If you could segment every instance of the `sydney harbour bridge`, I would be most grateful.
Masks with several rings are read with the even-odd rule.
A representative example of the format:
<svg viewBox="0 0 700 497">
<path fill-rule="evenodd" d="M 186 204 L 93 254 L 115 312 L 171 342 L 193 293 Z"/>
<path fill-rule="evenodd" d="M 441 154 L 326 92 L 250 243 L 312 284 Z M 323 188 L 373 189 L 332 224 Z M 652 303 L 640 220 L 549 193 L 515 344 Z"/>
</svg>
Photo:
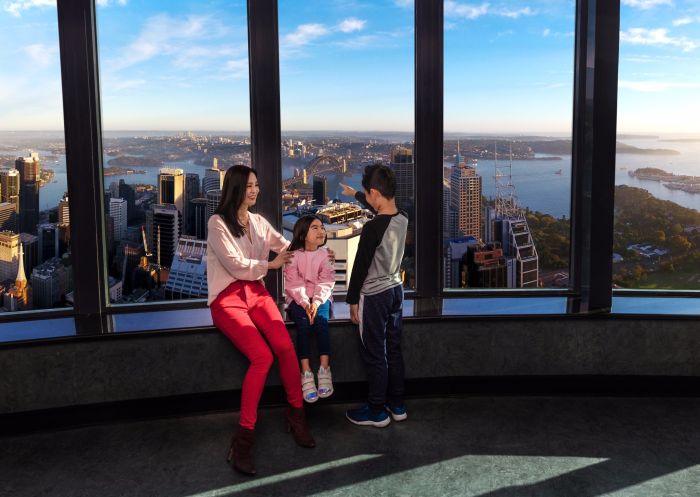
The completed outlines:
<svg viewBox="0 0 700 497">
<path fill-rule="evenodd" d="M 317 175 L 320 175 L 326 173 L 344 173 L 346 170 L 346 164 L 334 156 L 324 155 L 313 159 L 305 168 L 307 179 Z M 283 180 L 283 188 L 287 189 L 304 182 L 304 175 L 302 170 L 299 175 Z"/>
</svg>

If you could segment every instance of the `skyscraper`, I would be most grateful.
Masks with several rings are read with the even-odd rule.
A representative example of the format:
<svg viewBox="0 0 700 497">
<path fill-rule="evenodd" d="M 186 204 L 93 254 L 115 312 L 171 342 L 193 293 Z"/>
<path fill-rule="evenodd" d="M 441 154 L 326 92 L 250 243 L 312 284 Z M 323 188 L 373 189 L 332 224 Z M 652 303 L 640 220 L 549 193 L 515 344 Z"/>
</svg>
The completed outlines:
<svg viewBox="0 0 700 497">
<path fill-rule="evenodd" d="M 175 205 L 180 215 L 184 214 L 185 190 L 185 178 L 183 169 L 169 168 L 161 168 L 158 176 L 159 200 L 159 204 L 170 204 Z"/>
<path fill-rule="evenodd" d="M 32 234 L 36 233 L 37 225 L 39 222 L 39 188 L 40 172 L 41 168 L 38 153 L 32 152 L 29 157 L 20 157 L 16 159 L 15 166 L 20 175 L 20 231 Z"/>
<path fill-rule="evenodd" d="M 20 190 L 20 177 L 18 169 L 0 169 L 0 201 L 9 203 L 13 205 L 16 213 L 19 217 L 20 209 L 20 202 L 19 198 Z M 18 225 L 17 230 L 20 229 Z"/>
<path fill-rule="evenodd" d="M 52 258 L 33 269 L 31 276 L 31 284 L 34 307 L 39 308 L 44 308 L 51 307 L 61 302 L 62 297 L 69 289 L 70 280 L 67 268 L 63 265 L 61 260 L 57 258 Z"/>
<path fill-rule="evenodd" d="M 207 199 L 203 198 L 195 198 L 190 201 L 188 209 L 190 220 L 189 219 L 190 233 L 188 233 L 198 239 L 206 239 L 207 211 Z"/>
<path fill-rule="evenodd" d="M 218 169 L 218 162 L 216 158 L 214 158 L 212 168 L 206 170 L 205 175 L 202 181 L 202 190 L 201 195 L 204 197 L 209 191 L 214 190 L 219 190 L 223 188 L 223 183 L 225 171 Z"/>
<path fill-rule="evenodd" d="M 126 200 L 119 198 L 112 198 L 110 201 L 110 215 L 113 220 L 113 241 L 120 241 L 126 236 L 128 215 L 128 208 Z"/>
<path fill-rule="evenodd" d="M 313 199 L 316 206 L 322 206 L 326 204 L 328 198 L 327 189 L 327 178 L 324 176 L 314 176 L 313 181 Z"/>
<path fill-rule="evenodd" d="M 185 188 L 184 211 L 182 212 L 183 232 L 185 234 L 191 234 L 190 219 L 191 217 L 189 212 L 192 200 L 200 197 L 200 178 L 198 174 L 192 173 L 187 173 L 185 179 Z"/>
<path fill-rule="evenodd" d="M 220 203 L 222 194 L 222 190 L 211 190 L 206 193 L 206 201 L 207 203 L 206 208 L 206 212 L 205 227 L 208 226 L 208 222 L 210 217 L 214 214 Z M 206 233 L 205 236 L 206 239 Z"/>
<path fill-rule="evenodd" d="M 70 225 L 69 202 L 68 194 L 66 191 L 62 198 L 59 202 L 58 207 L 58 224 Z"/>
<path fill-rule="evenodd" d="M 0 282 L 11 280 L 16 277 L 19 265 L 19 257 L 20 239 L 19 235 L 10 231 L 0 231 Z"/>
<path fill-rule="evenodd" d="M 15 207 L 12 203 L 4 202 L 0 202 L 0 231 L 11 231 L 16 233 L 18 232 L 17 219 L 17 215 L 15 211 Z"/>
<path fill-rule="evenodd" d="M 390 166 L 394 171 L 396 178 L 396 195 L 395 197 L 397 206 L 409 213 L 409 219 L 413 218 L 412 212 L 415 200 L 414 193 L 414 170 L 413 153 L 411 149 L 404 147 L 397 147 L 392 152 Z"/>
<path fill-rule="evenodd" d="M 132 185 L 128 184 L 121 178 L 119 182 L 118 193 L 118 198 L 121 198 L 125 200 L 127 204 L 127 216 L 128 222 L 134 221 L 136 217 L 135 192 Z"/>
<path fill-rule="evenodd" d="M 450 178 L 450 208 L 453 217 L 451 221 L 451 238 L 471 236 L 478 240 L 482 239 L 481 228 L 481 211 L 482 177 L 476 174 L 476 169 L 466 164 L 459 154 L 459 147 L 457 157 L 458 162 L 453 166 Z"/>
<path fill-rule="evenodd" d="M 59 232 L 57 224 L 53 223 L 45 223 L 37 226 L 38 246 L 38 262 L 42 263 L 52 258 L 60 257 L 59 248 Z"/>
<path fill-rule="evenodd" d="M 170 267 L 175 254 L 180 233 L 179 213 L 174 204 L 159 204 L 151 206 L 152 216 L 151 238 L 152 240 L 151 250 L 154 254 L 158 265 L 165 267 Z"/>
</svg>

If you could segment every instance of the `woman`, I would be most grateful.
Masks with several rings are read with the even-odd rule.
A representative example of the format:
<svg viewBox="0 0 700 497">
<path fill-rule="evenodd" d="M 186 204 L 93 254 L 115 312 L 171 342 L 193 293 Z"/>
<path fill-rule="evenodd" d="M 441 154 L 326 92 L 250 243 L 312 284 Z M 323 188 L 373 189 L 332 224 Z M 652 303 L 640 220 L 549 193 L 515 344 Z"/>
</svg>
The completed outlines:
<svg viewBox="0 0 700 497">
<path fill-rule="evenodd" d="M 221 200 L 215 214 L 208 221 L 207 249 L 209 302 L 214 323 L 249 360 L 250 364 L 243 381 L 239 427 L 232 440 L 228 460 L 233 460 L 234 469 L 251 476 L 256 473 L 254 458 L 255 432 L 258 405 L 274 355 L 278 358 L 280 374 L 290 408 L 286 412 L 287 422 L 296 442 L 303 447 L 315 447 L 315 442 L 307 427 L 303 407 L 299 365 L 293 344 L 277 306 L 261 281 L 269 269 L 278 269 L 290 262 L 293 255 L 286 251 L 289 242 L 261 216 L 248 211 L 256 203 L 259 187 L 255 170 L 245 166 L 238 165 L 229 168 L 225 175 Z M 270 250 L 278 254 L 273 261 L 267 262 Z"/>
</svg>

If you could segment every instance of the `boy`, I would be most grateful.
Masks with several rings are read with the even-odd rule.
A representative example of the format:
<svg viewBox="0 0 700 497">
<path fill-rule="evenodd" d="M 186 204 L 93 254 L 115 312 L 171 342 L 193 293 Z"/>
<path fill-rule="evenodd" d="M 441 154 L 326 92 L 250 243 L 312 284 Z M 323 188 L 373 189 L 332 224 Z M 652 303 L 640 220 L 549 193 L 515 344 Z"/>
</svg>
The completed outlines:
<svg viewBox="0 0 700 497">
<path fill-rule="evenodd" d="M 369 386 L 368 403 L 359 408 L 348 410 L 345 415 L 353 424 L 386 427 L 390 422 L 389 414 L 396 422 L 407 419 L 406 407 L 403 401 L 404 379 L 404 366 L 401 346 L 403 290 L 400 265 L 403 257 L 408 221 L 406 213 L 398 209 L 395 202 L 396 180 L 392 169 L 380 164 L 366 166 L 362 180 L 364 193 L 356 193 L 355 197 L 362 203 L 369 206 L 376 216 L 363 227 L 345 301 L 350 304 L 350 316 L 353 323 L 358 324 L 362 347 L 362 356 L 366 366 Z M 344 193 L 351 190 L 344 186 Z"/>
</svg>

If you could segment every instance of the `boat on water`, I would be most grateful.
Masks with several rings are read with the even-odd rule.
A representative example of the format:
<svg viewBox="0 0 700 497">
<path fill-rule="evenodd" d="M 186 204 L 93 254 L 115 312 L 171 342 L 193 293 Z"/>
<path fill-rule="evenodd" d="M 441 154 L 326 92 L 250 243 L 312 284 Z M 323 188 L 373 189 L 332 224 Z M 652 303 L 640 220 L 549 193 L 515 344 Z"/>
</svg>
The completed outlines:
<svg viewBox="0 0 700 497">
<path fill-rule="evenodd" d="M 554 174 L 561 175 L 562 173 L 562 169 L 560 169 L 556 171 L 555 170 Z"/>
</svg>

